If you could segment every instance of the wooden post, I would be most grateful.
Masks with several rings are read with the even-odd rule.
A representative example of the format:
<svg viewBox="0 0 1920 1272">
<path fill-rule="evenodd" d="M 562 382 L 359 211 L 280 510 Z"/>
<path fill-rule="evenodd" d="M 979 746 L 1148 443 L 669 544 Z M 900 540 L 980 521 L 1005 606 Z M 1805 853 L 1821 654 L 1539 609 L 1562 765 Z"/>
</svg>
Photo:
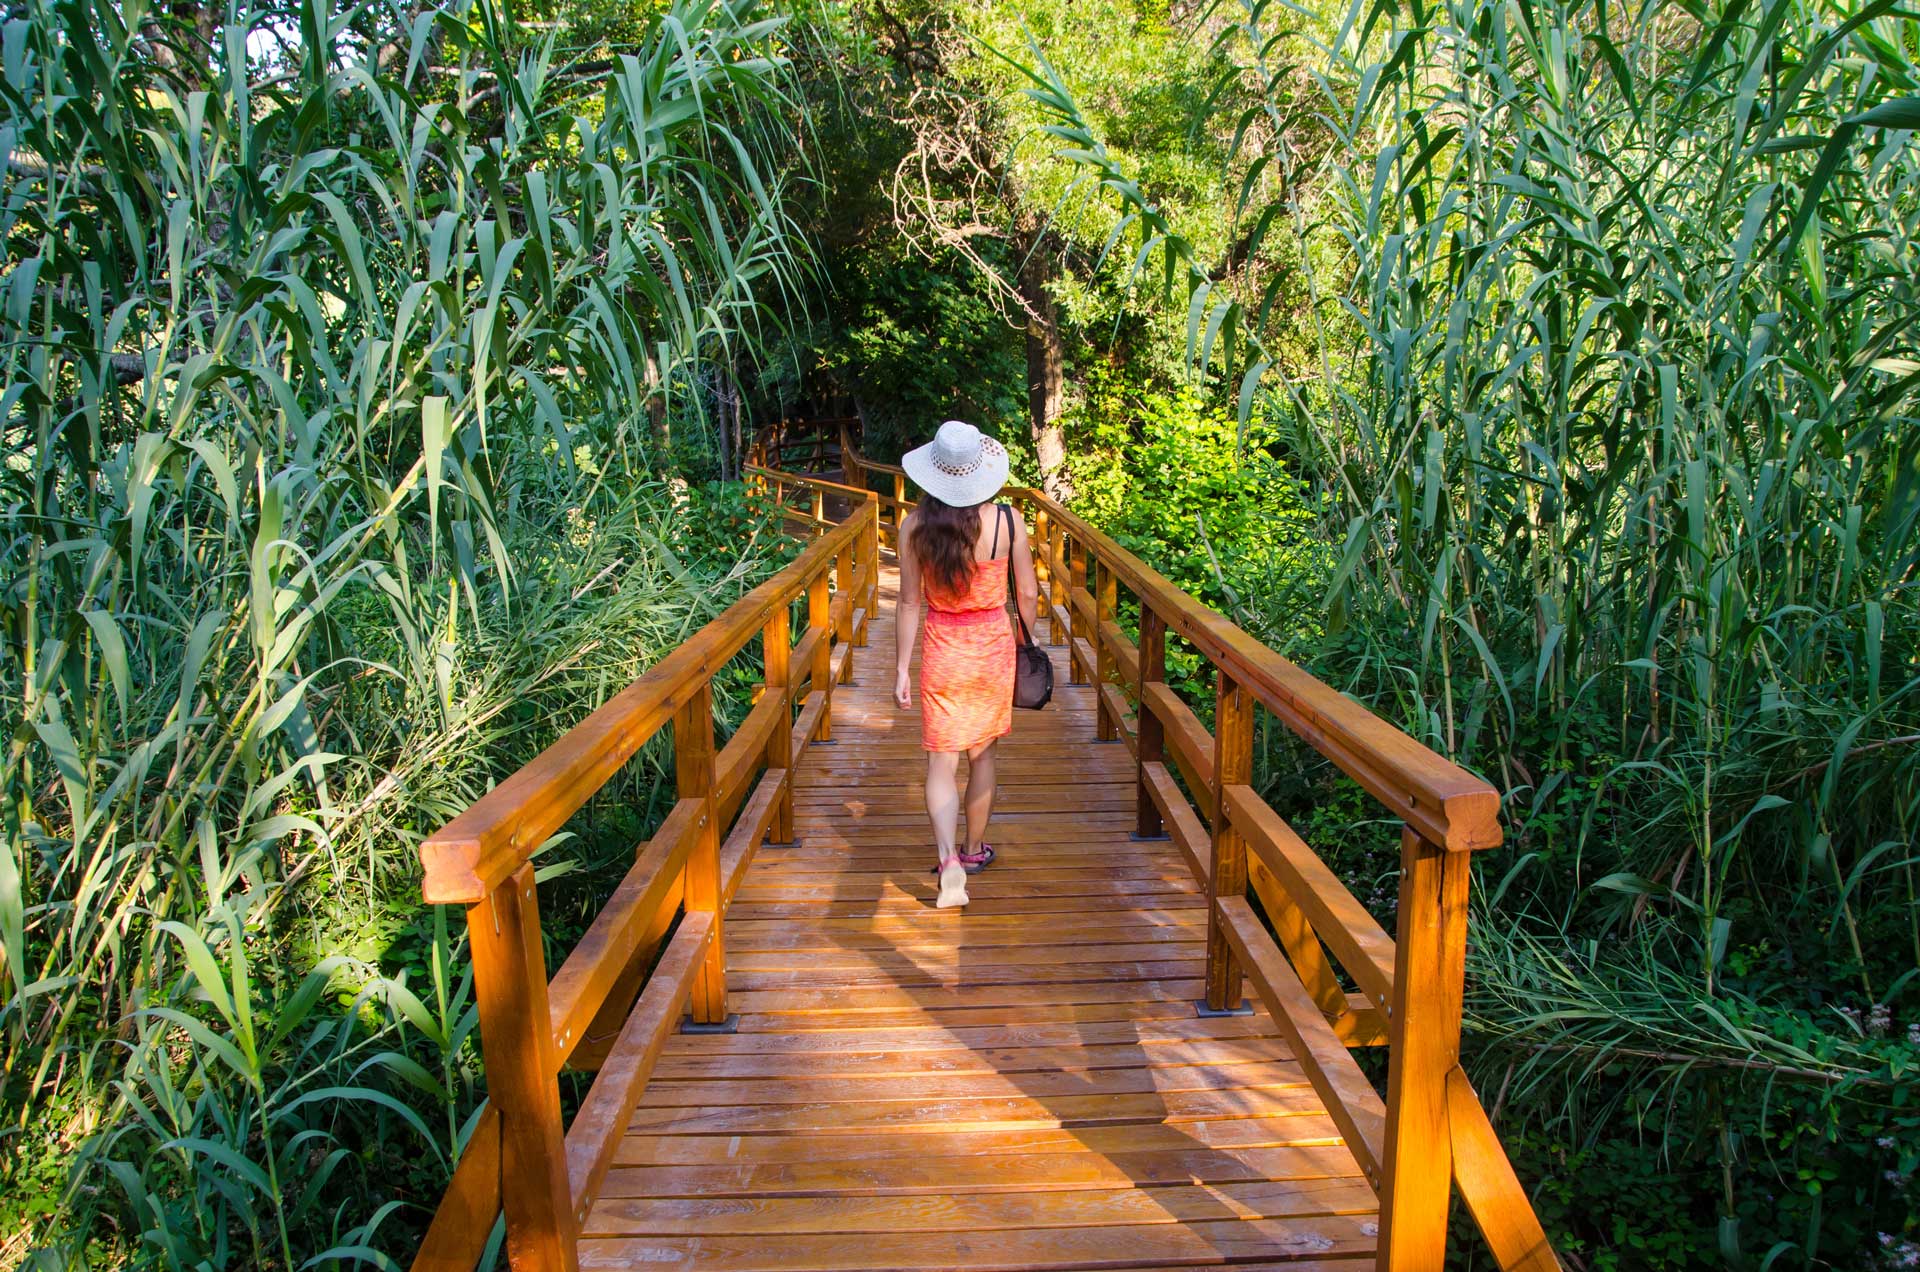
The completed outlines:
<svg viewBox="0 0 1920 1272">
<path fill-rule="evenodd" d="M 1113 652 L 1104 635 L 1104 623 L 1114 618 L 1117 604 L 1117 582 L 1110 564 L 1102 563 L 1098 565 L 1095 619 L 1092 635 L 1097 665 L 1095 683 L 1097 688 L 1117 679 L 1116 663 Z M 1110 709 L 1105 694 L 1096 693 L 1097 713 L 1097 737 L 1102 741 L 1113 741 L 1119 738 L 1120 722 Z"/>
<path fill-rule="evenodd" d="M 1040 599 L 1050 601 L 1051 594 L 1050 515 L 1044 506 L 1035 509 L 1033 533 L 1030 537 L 1030 544 L 1035 550 L 1035 566 L 1037 590 Z M 1044 611 L 1036 616 L 1045 620 L 1050 638 L 1054 625 L 1051 615 Z M 1037 630 L 1030 634 L 1035 641 L 1041 637 Z"/>
<path fill-rule="evenodd" d="M 714 745 L 710 681 L 703 680 L 674 718 L 674 742 L 677 794 L 680 799 L 700 799 L 704 806 L 697 824 L 695 841 L 685 868 L 685 905 L 689 913 L 701 911 L 713 913 L 713 936 L 690 996 L 692 1017 L 697 1024 L 723 1024 L 728 1018 L 726 993 L 724 944 L 720 913 L 722 894 L 719 860 L 719 837 L 714 800 Z"/>
<path fill-rule="evenodd" d="M 1223 927 L 1217 903 L 1222 898 L 1244 896 L 1247 884 L 1247 843 L 1227 814 L 1223 793 L 1227 786 L 1250 783 L 1252 774 L 1253 700 L 1246 690 L 1221 670 L 1216 670 L 1215 752 L 1213 796 L 1216 810 L 1212 836 L 1212 864 L 1209 887 L 1209 933 L 1206 983 L 1208 1008 L 1215 1011 L 1238 1009 L 1243 995 L 1243 973 Z"/>
<path fill-rule="evenodd" d="M 1146 685 L 1165 680 L 1165 622 L 1146 598 L 1142 596 L 1139 641 L 1140 674 L 1136 698 L 1139 707 L 1136 718 L 1137 763 L 1136 836 L 1143 839 L 1158 838 L 1165 834 L 1162 815 L 1152 796 L 1145 775 L 1145 764 L 1161 761 L 1164 755 L 1164 724 L 1146 704 Z"/>
<path fill-rule="evenodd" d="M 812 490 L 812 517 L 816 527 L 824 525 L 826 519 L 824 505 L 825 494 L 822 488 L 815 486 Z"/>
<path fill-rule="evenodd" d="M 808 584 L 808 629 L 821 633 L 813 652 L 813 665 L 810 670 L 812 692 L 825 696 L 814 740 L 831 741 L 831 643 L 830 637 L 831 614 L 828 575 L 823 567 Z"/>
<path fill-rule="evenodd" d="M 878 618 L 881 537 L 880 539 L 880 508 L 877 500 L 869 500 L 868 511 L 871 519 L 867 528 L 868 558 L 867 591 L 866 604 L 869 632 Z"/>
<path fill-rule="evenodd" d="M 790 604 L 783 599 L 765 624 L 762 636 L 765 692 L 788 704 L 778 714 L 764 749 L 763 762 L 768 769 L 785 769 L 791 767 L 791 627 Z M 791 843 L 793 839 L 793 783 L 790 779 L 785 785 L 769 829 L 770 842 Z"/>
<path fill-rule="evenodd" d="M 559 1065 L 549 1015 L 548 980 L 540 931 L 533 865 L 527 862 L 482 901 L 467 908 L 467 919 L 489 1100 L 501 1113 L 502 1175 L 514 1185 L 502 1191 L 509 1261 L 516 1272 L 573 1272 L 577 1267 L 577 1230 L 573 1215 L 557 1078 Z"/>
<path fill-rule="evenodd" d="M 1069 584 L 1067 609 L 1071 636 L 1081 641 L 1087 640 L 1086 622 L 1073 602 L 1074 596 L 1087 585 L 1087 553 L 1084 545 L 1075 538 L 1070 545 Z M 1074 684 L 1086 683 L 1092 669 L 1084 665 L 1078 653 L 1079 645 L 1069 645 L 1070 682 Z"/>
<path fill-rule="evenodd" d="M 1066 533 L 1064 525 L 1054 525 L 1051 530 L 1050 561 L 1049 627 L 1051 643 L 1057 646 L 1065 643 L 1069 633 L 1062 628 L 1059 617 L 1070 599 L 1062 594 L 1071 581 L 1066 562 Z"/>
<path fill-rule="evenodd" d="M 1444 1259 L 1452 1175 L 1452 1142 L 1447 1104 L 1447 1076 L 1458 1064 L 1462 1014 L 1470 856 L 1424 840 L 1408 827 L 1403 832 L 1394 982 L 1389 1024 L 1389 1069 L 1386 1125 L 1380 1188 L 1380 1223 L 1376 1267 L 1383 1272 L 1412 1272 L 1441 1266 Z"/>
<path fill-rule="evenodd" d="M 851 644 L 856 600 L 854 596 L 854 561 L 852 539 L 842 545 L 834 561 L 834 589 L 836 594 L 846 598 L 846 604 L 841 629 L 835 633 L 838 643 Z M 852 658 L 850 656 L 843 661 L 840 681 L 844 683 L 851 681 L 853 670 Z"/>
</svg>

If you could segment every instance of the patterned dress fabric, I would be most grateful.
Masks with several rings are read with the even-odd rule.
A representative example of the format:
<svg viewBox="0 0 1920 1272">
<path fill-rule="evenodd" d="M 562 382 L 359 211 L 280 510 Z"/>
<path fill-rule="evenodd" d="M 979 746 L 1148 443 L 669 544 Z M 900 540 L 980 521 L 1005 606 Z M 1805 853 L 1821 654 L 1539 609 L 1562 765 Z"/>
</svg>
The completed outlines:
<svg viewBox="0 0 1920 1272">
<path fill-rule="evenodd" d="M 1011 732 L 1016 640 L 1006 611 L 1008 558 L 975 562 L 972 581 L 962 594 L 949 594 L 930 579 L 924 584 L 928 607 L 924 625 L 920 677 L 923 749 L 940 752 L 965 751 Z"/>
</svg>

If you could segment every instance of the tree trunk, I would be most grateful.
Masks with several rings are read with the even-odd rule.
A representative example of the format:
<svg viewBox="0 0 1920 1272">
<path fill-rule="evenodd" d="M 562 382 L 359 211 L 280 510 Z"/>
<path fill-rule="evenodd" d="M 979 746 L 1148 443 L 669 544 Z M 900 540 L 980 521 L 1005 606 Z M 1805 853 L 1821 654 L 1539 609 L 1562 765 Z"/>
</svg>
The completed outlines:
<svg viewBox="0 0 1920 1272">
<path fill-rule="evenodd" d="M 1067 475 L 1063 430 L 1059 421 L 1064 399 L 1064 346 L 1058 323 L 1056 306 L 1047 286 L 1057 277 L 1058 260 L 1049 241 L 1042 235 L 1027 237 L 1025 258 L 1020 273 L 1020 294 L 1029 311 L 1026 333 L 1029 392 L 1030 432 L 1045 494 L 1061 502 L 1070 500 L 1073 492 Z"/>
</svg>

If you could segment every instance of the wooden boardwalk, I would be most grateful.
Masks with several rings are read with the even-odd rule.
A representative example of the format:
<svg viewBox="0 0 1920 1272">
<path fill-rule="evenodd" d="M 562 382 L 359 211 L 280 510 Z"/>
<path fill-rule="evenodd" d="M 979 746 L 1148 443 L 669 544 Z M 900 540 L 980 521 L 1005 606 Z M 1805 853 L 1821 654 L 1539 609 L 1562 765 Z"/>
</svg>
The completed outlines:
<svg viewBox="0 0 1920 1272">
<path fill-rule="evenodd" d="M 1249 1016 L 1199 1018 L 1207 949 L 1207 897 L 1182 853 L 1167 841 L 1134 841 L 1137 767 L 1125 745 L 1095 743 L 1094 689 L 1069 685 L 1063 647 L 1055 647 L 1058 693 L 1044 712 L 1016 712 L 1015 731 L 1000 747 L 1000 791 L 991 836 L 1001 860 L 971 881 L 971 906 L 935 911 L 917 715 L 891 703 L 894 571 L 889 568 L 854 679 L 833 695 L 833 743 L 808 747 L 794 778 L 796 844 L 760 847 L 725 911 L 728 1005 L 740 1017 L 736 1035 L 671 1034 L 579 1234 L 580 1267 L 756 1270 L 1152 1268 L 1212 1265 L 1352 1269 L 1374 1260 L 1378 1199 L 1266 1009 Z"/>
<path fill-rule="evenodd" d="M 662 1268 L 747 1272 L 1201 1268 L 1440 1272 L 1457 1196 L 1502 1272 L 1559 1272 L 1560 1264 L 1459 1057 L 1472 853 L 1501 843 L 1498 792 L 1242 632 L 1041 491 L 1007 490 L 1029 525 L 1058 686 L 1047 710 L 1020 713 L 1000 752 L 994 866 L 971 881 L 968 908 L 937 911 L 917 714 L 891 703 L 895 573 L 884 550 L 909 507 L 900 469 L 871 464 L 841 435 L 851 485 L 749 465 L 749 476 L 810 545 L 419 845 L 426 900 L 463 907 L 488 1091 L 413 1262 L 414 1272 L 474 1272 L 502 1237 L 511 1272 Z M 1401 822 L 1397 933 L 1390 935 L 1260 793 L 1253 768 L 1256 710 L 1303 741 Z M 533 855 L 651 740 L 670 728 L 676 800 L 558 967 L 548 960 Z M 762 690 L 717 747 L 712 679 L 757 651 Z M 1166 681 L 1172 638 L 1211 669 L 1212 703 L 1200 712 Z M 1353 1055 L 1365 1046 L 1387 1050 L 1385 1096 Z M 572 1111 L 560 1099 L 565 1070 L 595 1073 Z"/>
</svg>

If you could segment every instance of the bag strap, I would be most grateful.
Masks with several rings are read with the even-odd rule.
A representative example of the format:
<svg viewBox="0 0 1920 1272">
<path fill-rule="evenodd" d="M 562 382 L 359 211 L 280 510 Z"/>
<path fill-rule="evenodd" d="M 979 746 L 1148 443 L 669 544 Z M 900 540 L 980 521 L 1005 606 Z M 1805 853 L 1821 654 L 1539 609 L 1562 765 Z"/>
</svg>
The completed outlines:
<svg viewBox="0 0 1920 1272">
<path fill-rule="evenodd" d="M 1006 505 L 1000 505 L 999 510 L 1009 525 L 1010 552 L 1007 563 L 1008 585 L 1009 593 L 1013 600 L 1016 622 L 1020 635 L 1021 646 L 1031 646 L 1033 642 L 1020 609 L 1015 588 L 1015 583 L 1012 554 L 1012 547 L 1011 508 Z M 997 550 L 999 525 L 997 521 L 994 543 Z"/>
</svg>

